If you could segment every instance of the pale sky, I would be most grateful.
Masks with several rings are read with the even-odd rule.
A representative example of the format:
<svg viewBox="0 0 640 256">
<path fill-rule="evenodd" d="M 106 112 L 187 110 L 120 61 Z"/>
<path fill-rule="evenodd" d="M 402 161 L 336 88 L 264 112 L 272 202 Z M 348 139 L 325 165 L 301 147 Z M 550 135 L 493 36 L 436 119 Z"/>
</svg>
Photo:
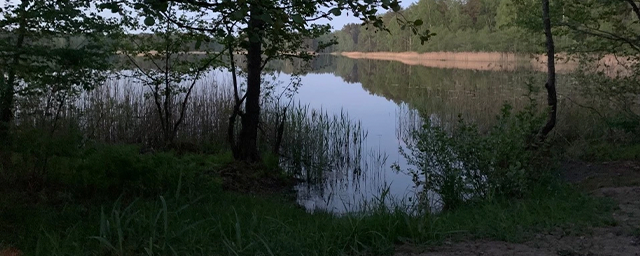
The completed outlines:
<svg viewBox="0 0 640 256">
<path fill-rule="evenodd" d="M 345 25 L 349 23 L 360 23 L 359 19 L 354 17 L 349 13 L 347 16 L 347 12 L 343 12 L 341 16 L 337 17 L 334 17 L 332 21 L 322 20 L 317 23 L 324 23 L 329 22 L 332 26 L 334 30 L 340 30 Z M 412 4 L 417 2 L 419 0 L 401 0 L 401 7 L 405 8 Z M 14 4 L 20 1 L 18 0 L 0 0 L 0 7 L 3 7 L 5 4 L 10 3 Z M 384 13 L 384 10 L 380 8 L 378 14 Z M 107 11 L 102 14 L 107 14 L 108 17 L 109 15 Z"/>
<path fill-rule="evenodd" d="M 342 29 L 343 26 L 349 23 L 360 23 L 360 19 L 353 17 L 350 13 L 348 17 L 344 11 L 341 16 L 338 17 L 334 17 L 332 21 L 329 22 L 332 26 L 334 30 L 338 30 Z M 412 4 L 412 3 L 416 3 L 419 1 L 417 0 L 399 0 L 401 1 L 400 5 L 404 8 L 406 8 Z M 378 14 L 380 14 L 384 13 L 384 9 L 380 8 Z"/>
</svg>

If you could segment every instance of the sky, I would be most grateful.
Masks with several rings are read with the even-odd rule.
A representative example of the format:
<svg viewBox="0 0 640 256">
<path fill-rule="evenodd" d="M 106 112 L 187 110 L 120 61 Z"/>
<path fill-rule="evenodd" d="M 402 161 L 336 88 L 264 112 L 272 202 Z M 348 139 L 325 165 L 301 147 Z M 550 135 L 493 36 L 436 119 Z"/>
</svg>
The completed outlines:
<svg viewBox="0 0 640 256">
<path fill-rule="evenodd" d="M 324 20 L 317 23 L 325 24 L 328 22 L 333 28 L 335 30 L 340 30 L 345 25 L 349 23 L 360 23 L 359 19 L 354 17 L 351 13 L 347 14 L 347 12 L 343 12 L 341 16 L 335 17 L 330 21 Z M 401 0 L 401 7 L 405 8 L 412 4 L 417 2 L 419 0 Z M 0 7 L 4 6 L 6 3 L 10 3 L 14 4 L 18 2 L 18 0 L 0 0 Z M 380 8 L 378 13 L 381 14 L 385 12 L 385 10 Z M 107 12 L 103 13 L 104 14 Z"/>
<path fill-rule="evenodd" d="M 332 21 L 329 21 L 329 24 L 332 25 L 332 26 L 334 30 L 338 30 L 342 29 L 343 26 L 349 23 L 360 23 L 360 20 L 349 13 L 348 17 L 344 11 L 341 16 L 337 17 L 334 17 Z M 400 5 L 404 8 L 408 7 L 409 6 L 413 3 L 417 3 L 418 0 L 401 0 L 401 4 Z M 379 9 L 379 14 L 384 13 L 384 9 Z"/>
</svg>

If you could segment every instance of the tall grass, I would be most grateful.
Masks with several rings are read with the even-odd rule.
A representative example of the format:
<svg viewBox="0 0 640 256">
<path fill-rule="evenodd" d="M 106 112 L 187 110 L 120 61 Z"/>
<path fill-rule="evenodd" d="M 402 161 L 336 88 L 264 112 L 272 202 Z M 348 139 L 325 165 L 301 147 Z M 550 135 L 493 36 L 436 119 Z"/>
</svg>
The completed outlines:
<svg viewBox="0 0 640 256">
<path fill-rule="evenodd" d="M 285 169 L 300 170 L 302 175 L 307 178 L 309 182 L 320 182 L 312 178 L 322 176 L 309 174 L 327 171 L 327 169 L 345 174 L 350 171 L 361 172 L 363 155 L 364 141 L 368 135 L 359 122 L 352 121 L 347 114 L 342 110 L 339 115 L 330 115 L 322 110 L 311 109 L 307 106 L 299 105 L 288 113 L 285 131 L 287 135 L 283 141 L 283 154 L 288 157 L 285 160 Z"/>
<path fill-rule="evenodd" d="M 163 145 L 161 127 L 155 103 L 148 90 L 135 79 L 122 72 L 94 90 L 82 94 L 78 97 L 66 99 L 56 106 L 45 102 L 60 96 L 53 93 L 47 97 L 23 98 L 19 105 L 20 113 L 16 121 L 16 129 L 23 131 L 29 129 L 44 130 L 53 137 L 69 134 L 79 134 L 81 143 L 94 142 L 113 144 L 133 144 L 140 145 L 144 151 L 156 150 Z M 358 121 L 354 120 L 344 112 L 334 116 L 323 109 L 312 109 L 308 106 L 299 103 L 288 107 L 283 125 L 284 131 L 280 150 L 275 162 L 288 173 L 310 184 L 320 184 L 326 181 L 329 173 L 343 177 L 333 179 L 334 183 L 352 181 L 360 177 L 371 164 L 363 160 L 374 153 L 367 153 L 364 143 L 367 133 Z M 225 73 L 211 72 L 199 81 L 192 94 L 181 125 L 176 136 L 176 150 L 195 152 L 216 152 L 230 148 L 227 142 L 227 130 L 234 103 L 232 88 L 225 78 Z M 282 119 L 284 107 L 279 101 L 265 100 L 263 104 L 259 135 L 263 152 L 266 158 L 271 158 L 270 153 L 277 138 L 276 130 Z M 379 152 L 376 156 L 379 160 L 386 157 Z M 174 102 L 180 102 L 180 94 Z M 179 114 L 176 106 L 174 116 Z"/>
</svg>

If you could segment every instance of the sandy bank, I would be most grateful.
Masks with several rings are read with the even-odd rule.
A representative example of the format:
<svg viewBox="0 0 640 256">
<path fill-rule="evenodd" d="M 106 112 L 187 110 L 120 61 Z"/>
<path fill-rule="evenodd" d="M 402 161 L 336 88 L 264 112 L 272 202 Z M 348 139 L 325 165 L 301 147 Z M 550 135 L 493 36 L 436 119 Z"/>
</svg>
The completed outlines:
<svg viewBox="0 0 640 256">
<path fill-rule="evenodd" d="M 521 54 L 497 52 L 429 52 L 425 53 L 409 52 L 343 52 L 333 54 L 355 59 L 367 59 L 397 61 L 409 65 L 420 65 L 428 67 L 490 71 L 510 71 L 518 69 L 528 69 L 541 72 L 547 72 L 546 59 L 546 55 L 525 54 Z M 607 69 L 606 71 L 609 75 L 618 74 L 621 70 L 625 70 L 629 63 L 621 60 L 612 55 L 607 55 L 599 61 L 600 66 L 599 70 Z M 561 53 L 556 55 L 556 71 L 559 73 L 568 73 L 575 70 L 578 66 L 578 60 L 574 57 L 572 58 L 566 54 Z"/>
<path fill-rule="evenodd" d="M 407 52 L 373 52 L 369 53 L 357 52 L 344 52 L 336 54 L 350 58 L 357 59 L 369 59 L 397 61 L 409 65 L 420 65 L 429 67 L 440 68 L 466 69 L 475 70 L 493 70 L 498 71 L 515 70 L 518 65 L 518 60 L 523 59 L 512 53 L 507 53 L 489 52 L 485 53 L 465 52 L 453 53 L 455 52 L 431 52 L 427 53 Z"/>
</svg>

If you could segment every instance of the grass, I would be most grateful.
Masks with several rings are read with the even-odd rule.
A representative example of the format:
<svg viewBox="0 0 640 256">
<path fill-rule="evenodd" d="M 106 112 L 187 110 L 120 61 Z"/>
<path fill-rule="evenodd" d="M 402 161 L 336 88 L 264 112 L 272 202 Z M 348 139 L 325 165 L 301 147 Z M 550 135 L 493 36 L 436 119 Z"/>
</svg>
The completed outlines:
<svg viewBox="0 0 640 256">
<path fill-rule="evenodd" d="M 578 232 L 587 227 L 612 224 L 610 203 L 584 195 L 575 189 L 558 181 L 541 184 L 521 199 L 495 199 L 472 203 L 439 214 L 415 215 L 405 212 L 406 206 L 399 205 L 395 208 L 379 207 L 386 199 L 363 203 L 368 210 L 338 216 L 320 211 L 309 213 L 296 204 L 287 190 L 291 176 L 315 182 L 323 180 L 321 165 L 333 166 L 336 171 L 347 171 L 361 166 L 363 140 L 367 137 L 366 131 L 344 114 L 332 116 L 297 105 L 288 111 L 282 153 L 290 156 L 289 164 L 302 173 L 286 173 L 279 169 L 283 164 L 278 157 L 266 154 L 262 165 L 230 165 L 233 159 L 223 144 L 230 107 L 229 91 L 215 86 L 198 87 L 178 138 L 181 142 L 196 144 L 198 154 L 182 152 L 146 152 L 131 144 L 141 144 L 152 148 L 159 130 L 153 107 L 142 89 L 113 82 L 78 99 L 76 109 L 64 109 L 56 135 L 39 131 L 17 133 L 10 172 L 0 170 L 0 248 L 15 247 L 30 255 L 391 255 L 401 245 L 430 246 L 451 239 L 487 238 L 521 243 L 537 232 L 560 227 L 567 232 Z M 265 138 L 274 133 L 278 106 L 268 104 L 265 113 Z M 203 85 L 215 85 L 214 80 L 206 80 Z M 54 121 L 33 117 L 41 123 Z M 205 141 L 213 145 L 197 144 Z"/>
<path fill-rule="evenodd" d="M 162 131 L 153 97 L 148 97 L 149 90 L 138 83 L 137 79 L 113 77 L 97 88 L 83 93 L 80 97 L 53 109 L 45 108 L 41 104 L 28 104 L 20 102 L 20 108 L 30 113 L 57 113 L 56 118 L 38 114 L 18 116 L 15 129 L 19 131 L 16 144 L 22 145 L 25 150 L 39 150 L 40 156 L 57 154 L 59 144 L 74 140 L 75 145 L 64 148 L 73 150 L 86 141 L 94 141 L 111 144 L 140 145 L 144 150 L 153 151 L 161 148 L 165 145 L 161 138 Z M 283 136 L 278 154 L 284 157 L 270 157 L 272 165 L 278 165 L 295 174 L 297 178 L 317 183 L 325 179 L 327 167 L 337 172 L 347 173 L 357 169 L 361 173 L 366 161 L 367 152 L 363 144 L 368 134 L 359 121 L 355 120 L 344 112 L 335 115 L 321 109 L 314 109 L 299 103 L 290 105 L 286 110 L 280 99 L 265 98 L 262 103 L 259 136 L 260 146 L 263 152 L 272 152 L 275 144 L 278 128 L 284 111 Z M 230 148 L 227 142 L 229 120 L 233 107 L 232 86 L 222 73 L 213 72 L 199 81 L 192 94 L 184 114 L 184 120 L 179 127 L 173 149 L 181 153 L 205 152 L 214 154 Z M 44 100 L 36 97 L 31 101 L 38 103 Z M 374 156 L 381 160 L 385 155 L 379 153 Z M 181 102 L 182 96 L 175 97 L 174 102 Z M 270 87 L 270 81 L 266 80 L 265 87 Z"/>
<path fill-rule="evenodd" d="M 259 194 L 238 193 L 222 190 L 218 171 L 226 164 L 226 153 L 215 155 L 187 155 L 179 156 L 169 153 L 135 155 L 127 146 L 99 147 L 92 152 L 106 162 L 92 162 L 104 169 L 109 169 L 107 162 L 122 157 L 122 152 L 133 154 L 133 165 L 146 164 L 170 178 L 151 181 L 145 178 L 128 180 L 107 176 L 101 178 L 123 189 L 121 193 L 115 193 L 113 187 L 101 187 L 93 194 L 75 194 L 79 185 L 52 174 L 46 183 L 58 185 L 49 189 L 46 185 L 38 192 L 29 194 L 15 187 L 5 186 L 0 196 L 0 245 L 16 247 L 28 255 L 391 255 L 397 246 L 407 244 L 427 246 L 439 243 L 447 239 L 488 238 L 509 241 L 524 241 L 535 232 L 560 227 L 575 231 L 585 227 L 611 224 L 611 219 L 606 217 L 611 208 L 611 204 L 588 197 L 565 185 L 558 184 L 539 188 L 522 200 L 497 200 L 467 205 L 455 210 L 433 215 L 415 216 L 398 209 L 371 206 L 369 211 L 338 216 L 321 212 L 309 213 L 279 193 Z M 186 169 L 175 168 L 188 162 L 198 163 Z M 148 187 L 157 183 L 166 185 L 159 190 Z M 63 168 L 52 168 L 52 173 L 60 172 Z M 135 190 L 129 184 L 137 184 L 136 188 L 148 188 Z M 202 173 L 206 173 L 210 179 L 203 179 Z M 195 175 L 185 175 L 189 169 Z"/>
<path fill-rule="evenodd" d="M 599 162 L 612 161 L 639 160 L 640 158 L 640 144 L 634 143 L 617 143 L 603 142 L 601 141 L 587 146 L 584 146 L 579 149 L 575 149 L 572 151 L 576 152 L 578 158 L 589 161 L 595 161 Z"/>
</svg>

